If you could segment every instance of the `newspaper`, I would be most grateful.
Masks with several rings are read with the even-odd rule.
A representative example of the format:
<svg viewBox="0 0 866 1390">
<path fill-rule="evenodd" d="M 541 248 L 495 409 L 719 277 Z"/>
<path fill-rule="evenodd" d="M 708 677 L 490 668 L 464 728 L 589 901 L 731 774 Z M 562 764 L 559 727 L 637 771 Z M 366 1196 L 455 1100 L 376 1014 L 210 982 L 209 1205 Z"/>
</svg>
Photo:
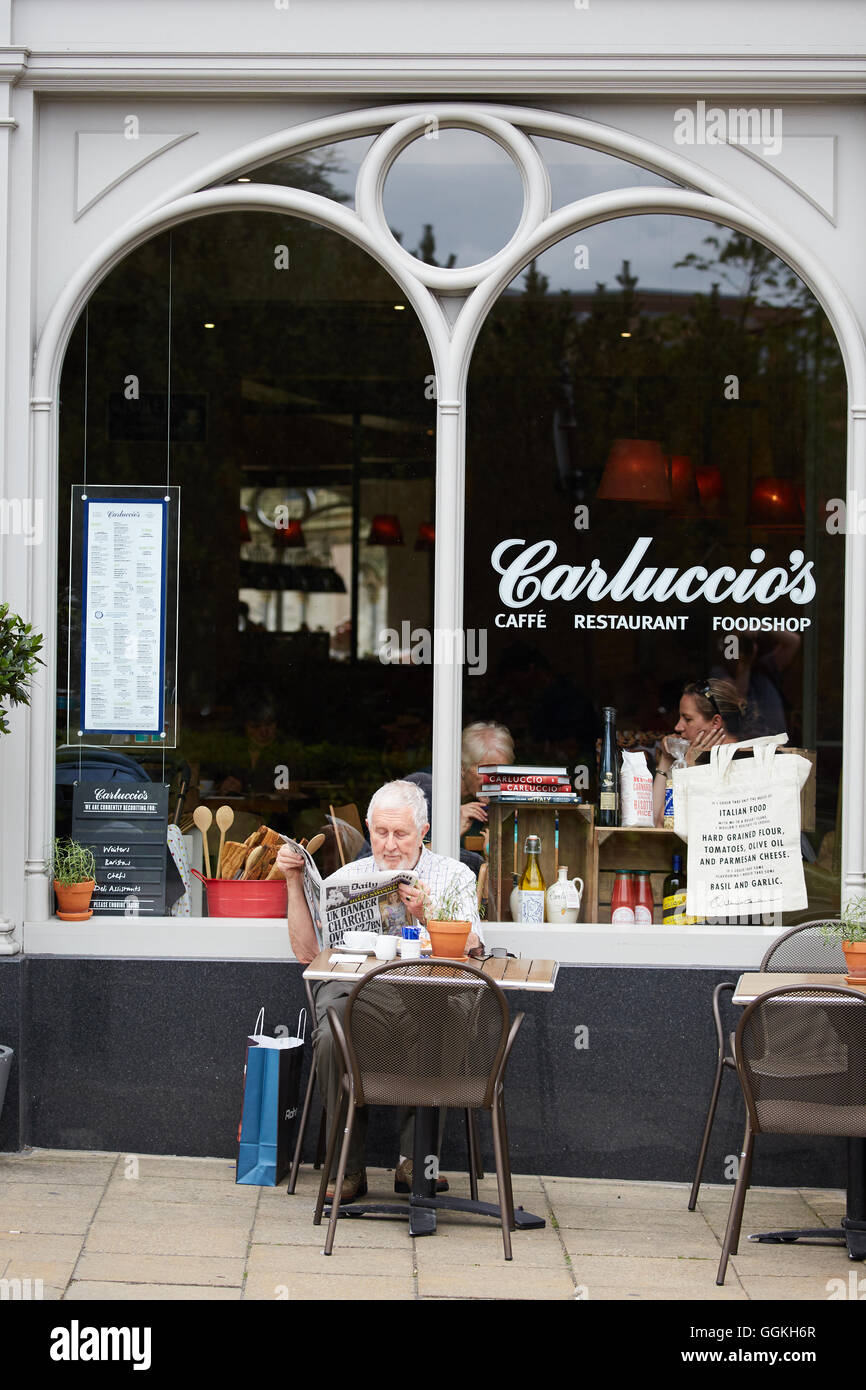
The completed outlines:
<svg viewBox="0 0 866 1390">
<path fill-rule="evenodd" d="M 342 945 L 346 931 L 370 931 L 379 934 L 401 935 L 403 925 L 416 925 L 399 896 L 399 885 L 418 883 L 418 875 L 412 870 L 377 871 L 372 858 L 342 867 L 323 880 L 311 855 L 293 840 L 285 839 L 289 848 L 304 859 L 303 883 L 305 896 L 320 949 L 330 949 Z M 370 865 L 361 873 L 360 865 Z M 422 938 L 427 934 L 422 927 Z"/>
</svg>

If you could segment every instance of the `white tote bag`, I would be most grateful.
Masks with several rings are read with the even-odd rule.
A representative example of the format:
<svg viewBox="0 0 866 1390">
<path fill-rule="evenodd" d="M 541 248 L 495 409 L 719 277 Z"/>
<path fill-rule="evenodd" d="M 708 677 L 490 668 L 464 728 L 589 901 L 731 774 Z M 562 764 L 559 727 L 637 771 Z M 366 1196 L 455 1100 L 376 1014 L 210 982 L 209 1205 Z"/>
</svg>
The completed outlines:
<svg viewBox="0 0 866 1390">
<path fill-rule="evenodd" d="M 775 756 L 776 747 L 787 742 L 787 733 L 732 744 L 718 744 L 710 750 L 710 764 L 673 771 L 675 829 L 688 843 L 686 913 L 704 921 L 799 910 L 808 906 L 800 843 L 800 793 L 812 769 L 809 760 L 798 754 Z M 733 761 L 735 752 L 752 748 L 754 756 Z"/>
</svg>

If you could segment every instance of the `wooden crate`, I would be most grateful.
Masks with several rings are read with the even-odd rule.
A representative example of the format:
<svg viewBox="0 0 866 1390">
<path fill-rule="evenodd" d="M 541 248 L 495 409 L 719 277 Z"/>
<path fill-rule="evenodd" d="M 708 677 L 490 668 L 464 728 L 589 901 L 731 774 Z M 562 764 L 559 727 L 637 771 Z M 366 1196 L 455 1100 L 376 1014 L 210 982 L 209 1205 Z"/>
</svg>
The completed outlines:
<svg viewBox="0 0 866 1390">
<path fill-rule="evenodd" d="M 559 821 L 558 865 L 567 865 L 569 878 L 578 876 L 585 881 L 579 921 L 593 921 L 586 904 L 595 904 L 597 892 L 597 855 L 593 850 L 594 807 L 582 804 L 566 805 L 535 804 L 503 805 L 491 800 L 489 804 L 489 862 L 488 919 L 494 921 L 512 921 L 509 900 L 513 885 L 515 815 L 517 827 L 517 873 L 522 874 L 525 861 L 524 843 L 527 835 L 534 834 L 541 838 L 540 866 L 547 887 L 556 879 L 557 856 L 555 842 L 556 817 Z"/>
</svg>

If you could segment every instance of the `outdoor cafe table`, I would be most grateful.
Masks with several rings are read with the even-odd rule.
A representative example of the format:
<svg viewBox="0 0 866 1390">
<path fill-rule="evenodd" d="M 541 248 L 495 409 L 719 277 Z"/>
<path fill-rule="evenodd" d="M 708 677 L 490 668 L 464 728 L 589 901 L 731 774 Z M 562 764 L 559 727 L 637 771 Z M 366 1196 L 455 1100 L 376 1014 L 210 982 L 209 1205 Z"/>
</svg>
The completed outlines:
<svg viewBox="0 0 866 1390">
<path fill-rule="evenodd" d="M 420 1106 L 416 1111 L 413 1163 L 413 1185 L 409 1209 L 409 1234 L 414 1235 L 434 1234 L 436 1227 L 436 1209 L 450 1209 L 500 1218 L 500 1208 L 496 1204 L 435 1195 L 435 1177 L 425 1178 L 426 1156 L 436 1151 L 435 1139 L 438 1110 Z M 557 961 L 496 956 L 480 962 L 472 961 L 503 990 L 526 990 L 551 993 L 554 988 L 559 966 Z M 328 981 L 348 978 L 359 979 L 384 962 L 369 954 L 362 963 L 348 959 L 332 949 L 325 949 L 304 970 L 304 978 L 309 981 Z M 340 1216 L 360 1216 L 369 1212 L 394 1213 L 394 1206 L 379 1206 L 375 1204 L 354 1204 L 341 1207 Z M 545 1219 L 516 1208 L 514 1214 L 516 1229 L 537 1229 L 545 1226 Z M 421 960 L 439 973 L 448 960 L 429 957 Z"/>
<path fill-rule="evenodd" d="M 847 1142 L 848 1174 L 846 1212 L 841 1227 L 768 1232 L 749 1236 L 753 1240 L 772 1243 L 788 1243 L 803 1237 L 831 1237 L 846 1241 L 850 1260 L 866 1259 L 866 1139 L 850 1137 Z M 851 988 L 844 974 L 822 973 L 818 974 L 759 972 L 741 974 L 732 998 L 734 1004 L 747 1005 L 762 994 L 775 989 L 798 986 Z M 830 1008 L 839 996 L 827 995 L 827 1002 Z M 779 999 L 784 1003 L 784 994 Z"/>
</svg>

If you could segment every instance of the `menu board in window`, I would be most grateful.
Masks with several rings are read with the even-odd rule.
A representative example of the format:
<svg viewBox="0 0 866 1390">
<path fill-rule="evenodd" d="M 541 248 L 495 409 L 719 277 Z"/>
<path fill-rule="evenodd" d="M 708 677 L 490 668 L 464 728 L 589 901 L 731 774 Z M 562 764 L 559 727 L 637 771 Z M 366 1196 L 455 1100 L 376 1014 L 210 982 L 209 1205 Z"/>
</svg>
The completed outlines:
<svg viewBox="0 0 866 1390">
<path fill-rule="evenodd" d="M 81 728 L 84 734 L 164 734 L 166 570 L 168 500 L 86 499 L 84 503 L 83 593 L 81 661 Z"/>
</svg>

